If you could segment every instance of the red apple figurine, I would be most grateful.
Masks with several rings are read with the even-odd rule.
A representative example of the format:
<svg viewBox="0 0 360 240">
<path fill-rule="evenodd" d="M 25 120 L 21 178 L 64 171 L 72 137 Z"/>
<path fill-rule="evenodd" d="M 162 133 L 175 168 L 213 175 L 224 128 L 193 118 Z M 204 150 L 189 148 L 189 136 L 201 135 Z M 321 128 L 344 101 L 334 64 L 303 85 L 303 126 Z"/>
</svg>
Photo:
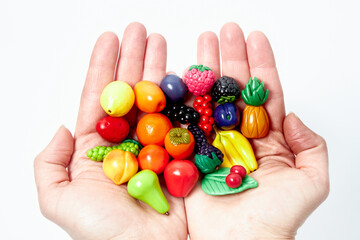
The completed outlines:
<svg viewBox="0 0 360 240">
<path fill-rule="evenodd" d="M 127 120 L 125 118 L 121 117 L 114 117 L 108 116 L 102 119 L 101 119 L 97 122 L 96 129 L 100 136 L 106 140 L 110 142 L 119 143 L 123 141 L 127 136 L 129 133 L 129 124 Z"/>
<path fill-rule="evenodd" d="M 189 194 L 196 184 L 199 177 L 199 172 L 194 163 L 188 160 L 182 160 L 174 159 L 166 166 L 164 172 L 164 176 L 167 188 L 169 192 L 172 196 L 179 197 L 185 197 Z"/>
</svg>

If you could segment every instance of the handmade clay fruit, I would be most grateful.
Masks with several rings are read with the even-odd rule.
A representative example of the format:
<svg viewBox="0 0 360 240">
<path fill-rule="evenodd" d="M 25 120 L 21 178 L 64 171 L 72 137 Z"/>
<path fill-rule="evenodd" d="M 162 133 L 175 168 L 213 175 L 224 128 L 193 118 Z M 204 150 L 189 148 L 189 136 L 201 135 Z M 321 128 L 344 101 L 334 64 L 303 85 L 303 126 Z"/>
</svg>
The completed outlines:
<svg viewBox="0 0 360 240">
<path fill-rule="evenodd" d="M 167 188 L 169 192 L 172 196 L 179 197 L 187 197 L 194 187 L 199 177 L 199 172 L 195 165 L 191 161 L 187 160 L 182 160 L 174 159 L 167 165 L 164 172 L 164 176 Z"/>
<path fill-rule="evenodd" d="M 139 121 L 137 125 L 136 132 L 139 142 L 144 145 L 153 144 L 154 144 L 163 146 L 165 137 L 168 132 L 172 127 L 172 125 L 170 121 L 165 115 L 158 113 L 151 113 L 143 116 Z"/>
<path fill-rule="evenodd" d="M 108 116 L 104 118 L 99 120 L 96 126 L 96 129 L 100 136 L 104 139 L 110 142 L 118 143 L 123 141 L 127 136 L 129 133 L 129 125 L 128 121 L 124 118 L 120 117 L 114 117 Z"/>
<path fill-rule="evenodd" d="M 181 78 L 174 74 L 169 74 L 164 77 L 161 82 L 160 87 L 165 94 L 171 101 L 175 103 L 184 101 L 185 96 L 186 96 L 188 90 L 185 84 L 182 80 Z"/>
<path fill-rule="evenodd" d="M 185 74 L 184 79 L 184 81 L 188 88 L 189 92 L 196 96 L 200 95 L 204 95 L 210 90 L 213 85 L 215 81 L 215 75 L 213 71 L 208 67 L 201 65 L 192 65 L 189 69 Z"/>
<path fill-rule="evenodd" d="M 128 193 L 133 197 L 147 204 L 157 211 L 162 214 L 168 213 L 169 209 L 169 204 L 162 191 L 159 181 L 158 177 L 154 171 L 148 170 L 142 170 L 130 179 L 127 186 Z"/>
<path fill-rule="evenodd" d="M 165 148 L 170 155 L 174 158 L 179 159 L 185 159 L 189 157 L 190 157 L 193 152 L 195 145 L 194 137 L 191 132 L 184 128 L 173 128 L 166 134 L 164 142 Z"/>
<path fill-rule="evenodd" d="M 246 105 L 245 109 L 243 111 L 243 116 L 241 126 L 241 131 L 244 136 L 248 138 L 261 138 L 267 136 L 269 129 L 270 124 L 268 115 L 265 109 L 262 105 L 267 99 L 269 94 L 269 90 L 264 88 L 264 82 L 261 82 L 255 77 L 250 78 L 243 91 L 241 92 L 242 98 Z"/>
<path fill-rule="evenodd" d="M 235 128 L 240 122 L 240 113 L 236 106 L 232 103 L 224 103 L 226 104 L 221 104 L 216 107 L 214 113 L 214 119 L 217 126 L 224 130 L 230 130 Z"/>
<path fill-rule="evenodd" d="M 157 174 L 161 174 L 164 170 L 169 161 L 169 155 L 167 151 L 162 147 L 158 145 L 146 145 L 140 152 L 138 156 L 138 160 L 139 164 L 141 170 L 148 169 L 153 171 Z"/>
<path fill-rule="evenodd" d="M 129 112 L 133 105 L 135 100 L 135 95 L 130 85 L 124 82 L 120 81 L 113 81 L 104 88 L 100 97 L 100 102 L 102 107 L 107 114 L 114 117 L 120 117 L 125 115 Z"/>
<path fill-rule="evenodd" d="M 211 96 L 213 100 L 221 104 L 232 102 L 233 102 L 240 98 L 241 91 L 239 86 L 235 79 L 234 79 L 230 77 L 224 76 L 215 81 L 211 91 Z"/>
<path fill-rule="evenodd" d="M 138 170 L 138 163 L 136 157 L 131 153 L 127 151 L 123 151 L 119 149 L 116 149 L 109 152 L 105 157 L 103 161 L 103 170 L 106 176 L 112 180 L 115 184 L 119 185 L 126 182 L 130 180 L 130 178 L 136 174 Z"/>
<path fill-rule="evenodd" d="M 159 86 L 152 82 L 143 80 L 143 81 L 138 82 L 134 87 L 135 99 L 135 103 L 138 108 L 139 109 L 144 112 L 149 113 L 153 113 L 162 111 L 165 108 L 166 104 L 166 98 L 163 92 Z"/>
</svg>

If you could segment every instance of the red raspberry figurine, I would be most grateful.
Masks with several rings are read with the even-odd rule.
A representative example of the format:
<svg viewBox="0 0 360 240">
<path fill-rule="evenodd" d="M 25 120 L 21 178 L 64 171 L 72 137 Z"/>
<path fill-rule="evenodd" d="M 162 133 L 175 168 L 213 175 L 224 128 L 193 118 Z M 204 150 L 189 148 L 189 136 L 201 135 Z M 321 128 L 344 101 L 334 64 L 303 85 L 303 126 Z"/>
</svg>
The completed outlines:
<svg viewBox="0 0 360 240">
<path fill-rule="evenodd" d="M 188 88 L 189 92 L 196 96 L 203 95 L 205 95 L 212 87 L 215 82 L 215 76 L 213 71 L 208 67 L 201 65 L 192 65 L 189 69 L 185 74 L 184 81 Z"/>
</svg>

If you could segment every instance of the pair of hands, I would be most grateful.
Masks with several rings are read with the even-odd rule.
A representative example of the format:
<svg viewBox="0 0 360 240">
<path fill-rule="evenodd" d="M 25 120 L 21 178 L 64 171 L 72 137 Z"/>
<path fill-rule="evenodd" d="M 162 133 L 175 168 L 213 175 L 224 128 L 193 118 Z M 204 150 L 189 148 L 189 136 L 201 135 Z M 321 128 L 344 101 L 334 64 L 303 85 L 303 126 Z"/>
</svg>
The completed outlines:
<svg viewBox="0 0 360 240">
<path fill-rule="evenodd" d="M 163 191 L 170 204 L 170 216 L 162 215 L 145 204 L 131 197 L 127 192 L 125 184 L 117 186 L 103 174 L 102 163 L 90 161 L 86 156 L 86 150 L 97 145 L 109 145 L 97 133 L 95 129 L 97 121 L 106 115 L 99 103 L 99 98 L 104 87 L 113 80 L 124 81 L 133 86 L 143 79 L 159 83 L 166 73 L 166 41 L 160 34 L 152 34 L 147 37 L 146 29 L 140 23 L 132 23 L 125 30 L 119 53 L 119 40 L 114 33 L 105 33 L 100 36 L 94 47 L 84 88 L 82 94 L 76 129 L 74 136 L 64 127 L 60 128 L 50 143 L 36 158 L 34 164 L 40 207 L 43 215 L 64 228 L 73 239 L 186 239 L 188 234 L 194 239 L 294 239 L 297 230 L 314 209 L 328 196 L 329 188 L 327 147 L 324 140 L 305 126 L 294 113 L 285 116 L 284 100 L 272 50 L 266 36 L 259 32 L 251 33 L 246 42 L 239 26 L 233 23 L 224 24 L 220 33 L 220 57 L 218 37 L 214 33 L 208 32 L 201 34 L 198 40 L 198 63 L 208 66 L 215 72 L 216 79 L 222 75 L 235 77 L 243 88 L 251 76 L 255 76 L 265 83 L 270 92 L 268 100 L 265 104 L 270 120 L 270 131 L 267 137 L 251 141 L 260 168 L 250 175 L 260 183 L 258 188 L 238 194 L 216 197 L 207 195 L 201 190 L 199 182 L 187 198 L 176 198 L 171 196 L 163 186 Z M 220 58 L 223 64 L 220 71 Z"/>
</svg>

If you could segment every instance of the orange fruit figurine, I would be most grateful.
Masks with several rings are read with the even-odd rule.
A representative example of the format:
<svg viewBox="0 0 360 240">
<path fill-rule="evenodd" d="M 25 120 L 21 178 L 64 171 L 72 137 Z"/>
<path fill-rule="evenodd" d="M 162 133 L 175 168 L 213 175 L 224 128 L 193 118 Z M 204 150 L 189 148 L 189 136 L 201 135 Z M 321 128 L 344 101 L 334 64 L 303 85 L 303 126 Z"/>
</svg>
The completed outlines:
<svg viewBox="0 0 360 240">
<path fill-rule="evenodd" d="M 171 121 L 164 115 L 159 113 L 150 113 L 145 115 L 139 120 L 139 121 L 137 125 L 136 132 L 137 137 L 141 144 L 145 145 L 154 144 L 162 146 L 164 145 L 164 140 L 166 135 L 172 127 Z"/>
<path fill-rule="evenodd" d="M 150 81 L 143 80 L 143 81 L 138 82 L 134 87 L 135 99 L 135 103 L 138 108 L 139 109 L 144 112 L 149 113 L 153 113 L 162 111 L 165 108 L 166 104 L 166 99 L 165 95 L 159 86 L 154 83 Z"/>
<path fill-rule="evenodd" d="M 192 155 L 195 146 L 195 142 L 194 137 L 191 132 L 184 128 L 172 128 L 166 135 L 164 140 L 165 148 L 167 151 L 173 158 L 178 159 L 186 159 Z"/>
</svg>

